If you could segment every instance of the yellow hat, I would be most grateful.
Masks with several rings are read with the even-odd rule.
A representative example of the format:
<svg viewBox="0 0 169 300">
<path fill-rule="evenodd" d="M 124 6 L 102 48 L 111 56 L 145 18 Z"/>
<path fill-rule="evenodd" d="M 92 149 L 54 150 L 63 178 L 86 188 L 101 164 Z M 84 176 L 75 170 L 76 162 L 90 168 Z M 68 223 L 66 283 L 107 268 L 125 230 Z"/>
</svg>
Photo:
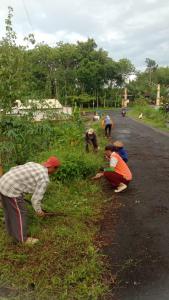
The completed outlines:
<svg viewBox="0 0 169 300">
<path fill-rule="evenodd" d="M 115 141 L 113 144 L 113 146 L 120 148 L 124 146 L 124 144 L 120 141 Z"/>
</svg>

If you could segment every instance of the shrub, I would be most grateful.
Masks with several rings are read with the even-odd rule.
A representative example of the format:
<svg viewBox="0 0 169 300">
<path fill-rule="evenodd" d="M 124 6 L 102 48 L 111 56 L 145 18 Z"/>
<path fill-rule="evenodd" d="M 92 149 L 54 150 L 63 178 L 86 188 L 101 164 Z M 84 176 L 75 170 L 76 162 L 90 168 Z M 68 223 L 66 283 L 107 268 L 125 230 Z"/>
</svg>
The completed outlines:
<svg viewBox="0 0 169 300">
<path fill-rule="evenodd" d="M 60 148 L 67 143 L 68 146 L 73 145 L 79 142 L 82 138 L 82 133 L 83 127 L 79 120 L 75 121 L 51 122 L 46 120 L 41 122 L 33 122 L 29 118 L 25 117 L 5 117 L 0 121 L 1 131 L 0 152 L 1 158 L 3 162 L 7 167 L 16 164 L 20 164 L 24 163 L 29 160 L 34 159 L 37 153 L 50 149 L 52 145 L 57 143 L 57 147 Z"/>
<path fill-rule="evenodd" d="M 99 165 L 99 163 L 95 160 L 88 158 L 85 154 L 78 157 L 77 153 L 75 153 L 68 155 L 63 162 L 63 167 L 62 165 L 58 173 L 56 173 L 55 178 L 56 179 L 63 182 L 66 181 L 70 181 L 74 179 L 85 178 L 88 176 L 90 176 L 94 175 Z M 84 157 L 85 155 L 85 159 Z"/>
</svg>

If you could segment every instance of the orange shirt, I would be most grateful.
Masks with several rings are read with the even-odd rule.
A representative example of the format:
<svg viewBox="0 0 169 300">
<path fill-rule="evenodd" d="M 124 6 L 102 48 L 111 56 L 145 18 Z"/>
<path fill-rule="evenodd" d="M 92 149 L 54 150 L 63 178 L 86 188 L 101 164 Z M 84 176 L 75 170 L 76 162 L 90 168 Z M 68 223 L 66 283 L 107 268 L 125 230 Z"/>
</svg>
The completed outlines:
<svg viewBox="0 0 169 300">
<path fill-rule="evenodd" d="M 115 172 L 123 176 L 126 180 L 130 181 L 132 179 L 132 175 L 130 170 L 127 165 L 123 160 L 118 153 L 114 152 L 111 154 L 110 161 L 110 167 L 114 167 Z M 112 160 L 112 165 L 111 163 Z"/>
</svg>

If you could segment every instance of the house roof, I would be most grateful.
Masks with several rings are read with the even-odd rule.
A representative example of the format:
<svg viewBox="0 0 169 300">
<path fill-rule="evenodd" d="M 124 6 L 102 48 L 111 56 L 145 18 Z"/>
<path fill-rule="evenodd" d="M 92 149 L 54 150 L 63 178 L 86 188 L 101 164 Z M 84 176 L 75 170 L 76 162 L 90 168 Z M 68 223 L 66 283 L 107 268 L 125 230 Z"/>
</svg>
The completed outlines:
<svg viewBox="0 0 169 300">
<path fill-rule="evenodd" d="M 16 100 L 15 102 L 17 103 L 17 107 L 19 110 L 32 109 L 34 107 L 38 109 L 48 109 L 50 108 L 55 109 L 62 108 L 62 106 L 60 102 L 56 99 L 43 99 L 42 101 L 30 99 L 29 101 L 28 99 L 26 104 L 25 102 L 24 106 L 20 100 Z"/>
</svg>

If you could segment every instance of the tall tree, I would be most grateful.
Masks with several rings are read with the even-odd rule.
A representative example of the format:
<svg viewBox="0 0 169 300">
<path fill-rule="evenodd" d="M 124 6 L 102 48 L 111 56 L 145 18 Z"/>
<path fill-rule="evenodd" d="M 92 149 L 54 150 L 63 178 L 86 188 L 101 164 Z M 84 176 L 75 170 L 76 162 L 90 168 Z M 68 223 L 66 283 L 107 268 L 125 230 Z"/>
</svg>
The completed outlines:
<svg viewBox="0 0 169 300">
<path fill-rule="evenodd" d="M 4 38 L 0 42 L 0 77 L 1 81 L 0 88 L 0 106 L 5 112 L 10 111 L 16 99 L 20 98 L 24 91 L 25 86 L 23 79 L 24 57 L 24 48 L 16 45 L 16 34 L 13 30 L 12 25 L 13 10 L 12 7 L 8 7 L 8 16 L 5 21 L 6 27 L 6 34 Z"/>
<path fill-rule="evenodd" d="M 152 74 L 158 67 L 158 66 L 155 61 L 155 60 L 148 58 L 147 57 L 145 61 L 146 65 L 146 70 L 149 74 L 149 81 L 150 85 L 152 81 Z"/>
</svg>

